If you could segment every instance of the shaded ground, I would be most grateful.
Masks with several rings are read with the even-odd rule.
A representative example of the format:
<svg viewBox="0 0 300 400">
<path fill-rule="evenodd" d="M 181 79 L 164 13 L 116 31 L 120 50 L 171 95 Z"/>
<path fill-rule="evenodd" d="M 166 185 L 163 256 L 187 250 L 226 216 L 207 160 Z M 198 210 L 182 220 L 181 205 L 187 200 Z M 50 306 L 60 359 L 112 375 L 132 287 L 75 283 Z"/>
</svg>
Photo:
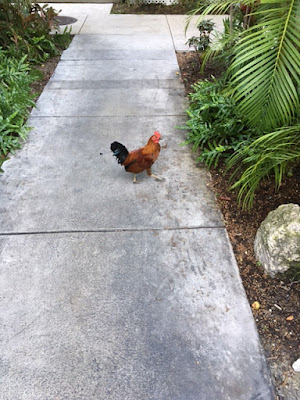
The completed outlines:
<svg viewBox="0 0 300 400">
<path fill-rule="evenodd" d="M 261 304 L 261 308 L 253 313 L 264 349 L 269 363 L 271 367 L 280 399 L 291 400 L 300 398 L 299 391 L 300 376 L 293 372 L 291 365 L 300 355 L 300 326 L 299 322 L 300 308 L 300 276 L 284 277 L 273 279 L 264 274 L 263 269 L 257 265 L 254 255 L 253 246 L 255 234 L 261 222 L 265 219 L 269 212 L 275 209 L 280 205 L 290 203 L 300 204 L 300 170 L 295 170 L 293 176 L 286 178 L 278 193 L 274 192 L 274 186 L 272 182 L 266 182 L 256 194 L 254 207 L 250 212 L 242 211 L 237 203 L 236 194 L 230 191 L 229 174 L 224 174 L 224 166 L 219 169 L 211 170 L 212 179 L 211 186 L 215 193 L 226 223 L 226 227 L 228 232 L 239 267 L 244 287 L 251 305 L 255 300 Z M 199 62 L 195 53 L 183 52 L 177 54 L 184 84 L 187 93 L 191 92 L 191 85 L 200 79 L 208 79 L 212 74 L 216 77 L 220 76 L 221 72 L 216 65 L 209 65 L 203 74 L 199 70 Z"/>
</svg>

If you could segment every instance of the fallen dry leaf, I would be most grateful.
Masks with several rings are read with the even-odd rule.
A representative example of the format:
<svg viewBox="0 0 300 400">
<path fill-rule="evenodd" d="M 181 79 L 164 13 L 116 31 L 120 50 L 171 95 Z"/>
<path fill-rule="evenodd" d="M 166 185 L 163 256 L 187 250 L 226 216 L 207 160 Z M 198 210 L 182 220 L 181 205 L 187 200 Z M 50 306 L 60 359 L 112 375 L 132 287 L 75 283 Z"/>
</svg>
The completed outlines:
<svg viewBox="0 0 300 400">
<path fill-rule="evenodd" d="M 219 196 L 219 199 L 222 200 L 227 201 L 231 201 L 231 198 L 229 197 L 223 196 Z"/>
</svg>

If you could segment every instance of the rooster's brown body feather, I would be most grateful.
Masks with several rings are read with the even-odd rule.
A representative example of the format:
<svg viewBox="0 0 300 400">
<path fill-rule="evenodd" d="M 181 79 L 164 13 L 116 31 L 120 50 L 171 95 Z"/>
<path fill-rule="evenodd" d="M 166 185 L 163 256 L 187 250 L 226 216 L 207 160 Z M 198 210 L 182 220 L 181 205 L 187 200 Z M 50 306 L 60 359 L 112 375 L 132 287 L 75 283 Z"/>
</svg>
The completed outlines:
<svg viewBox="0 0 300 400">
<path fill-rule="evenodd" d="M 117 142 L 113 142 L 111 145 L 111 149 L 118 160 L 119 163 L 124 166 L 126 171 L 131 173 L 136 174 L 140 173 L 146 170 L 149 176 L 153 176 L 151 173 L 151 167 L 157 159 L 159 155 L 160 151 L 160 145 L 158 142 L 160 138 L 160 133 L 159 137 L 154 135 L 150 137 L 146 145 L 139 149 L 128 152 L 125 146 Z"/>
</svg>

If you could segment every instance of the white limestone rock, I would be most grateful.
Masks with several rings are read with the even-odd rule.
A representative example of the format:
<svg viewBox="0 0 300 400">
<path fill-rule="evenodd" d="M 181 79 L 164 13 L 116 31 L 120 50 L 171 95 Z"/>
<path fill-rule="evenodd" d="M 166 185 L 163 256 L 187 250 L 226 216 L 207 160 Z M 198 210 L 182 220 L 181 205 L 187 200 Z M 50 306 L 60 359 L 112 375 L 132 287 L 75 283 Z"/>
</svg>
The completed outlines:
<svg viewBox="0 0 300 400">
<path fill-rule="evenodd" d="M 256 257 L 263 267 L 266 273 L 273 277 L 278 273 L 286 272 L 290 267 L 295 265 L 300 264 L 300 206 L 296 204 L 287 204 L 279 206 L 276 210 L 270 212 L 265 220 L 261 224 L 257 232 L 254 244 L 254 249 Z"/>
<path fill-rule="evenodd" d="M 296 360 L 292 365 L 292 367 L 294 371 L 299 373 L 300 371 L 300 358 Z"/>
</svg>

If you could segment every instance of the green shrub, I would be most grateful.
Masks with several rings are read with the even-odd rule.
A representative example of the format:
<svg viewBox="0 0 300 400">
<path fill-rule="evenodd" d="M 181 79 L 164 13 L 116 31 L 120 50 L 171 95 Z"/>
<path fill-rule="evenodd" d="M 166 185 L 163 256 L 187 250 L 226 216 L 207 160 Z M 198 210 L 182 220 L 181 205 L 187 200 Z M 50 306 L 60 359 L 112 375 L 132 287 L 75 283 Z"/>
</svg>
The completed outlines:
<svg viewBox="0 0 300 400">
<path fill-rule="evenodd" d="M 273 178 L 275 183 L 275 189 L 278 190 L 286 174 L 291 173 L 294 167 L 300 164 L 300 120 L 297 125 L 284 127 L 272 132 L 263 135 L 253 140 L 249 146 L 243 146 L 228 160 L 228 167 L 231 168 L 235 167 L 235 172 L 232 176 L 235 180 L 233 188 L 239 188 L 238 200 L 242 204 L 244 209 L 251 208 L 253 204 L 255 193 L 262 181 L 267 178 Z"/>
<path fill-rule="evenodd" d="M 13 153 L 15 149 L 19 148 L 31 128 L 24 124 L 29 112 L 29 108 L 34 106 L 33 97 L 30 86 L 33 81 L 41 78 L 34 68 L 36 64 L 44 62 L 48 58 L 57 54 L 59 50 L 67 47 L 71 40 L 70 32 L 66 29 L 63 34 L 50 34 L 51 29 L 56 26 L 55 16 L 58 14 L 50 7 L 46 5 L 42 7 L 35 2 L 27 0 L 17 0 L 13 3 L 9 0 L 0 0 L 0 100 L 0 166 L 7 157 L 9 153 Z"/>
<path fill-rule="evenodd" d="M 24 140 L 29 130 L 28 126 L 24 126 L 24 121 L 28 114 L 28 108 L 34 106 L 33 96 L 30 93 L 30 85 L 34 79 L 30 73 L 30 69 L 25 56 L 20 60 L 8 56 L 2 51 L 0 54 L 0 78 L 1 82 L 0 89 L 0 159 L 2 163 L 9 152 L 13 153 L 15 149 L 19 148 L 22 140 Z"/>
<path fill-rule="evenodd" d="M 229 167 L 237 169 L 240 175 L 233 174 L 234 183 L 233 188 L 239 189 L 239 200 L 245 208 L 249 208 L 253 205 L 255 191 L 259 188 L 261 182 L 266 179 L 274 179 L 275 189 L 279 188 L 286 173 L 300 163 L 299 123 L 300 107 L 299 89 L 300 85 L 299 73 L 300 67 L 299 39 L 300 35 L 299 17 L 300 13 L 300 2 L 292 0 L 261 0 L 257 3 L 250 0 L 245 0 L 239 5 L 242 15 L 235 20 L 233 11 L 237 3 L 232 0 L 215 0 L 202 13 L 199 21 L 212 14 L 229 11 L 230 15 L 224 35 L 219 36 L 220 40 L 214 42 L 213 48 L 206 53 L 206 58 L 220 54 L 227 64 L 227 91 L 236 104 L 236 112 L 243 116 L 243 120 L 249 129 L 253 129 L 257 132 L 249 146 L 241 145 L 229 162 Z M 201 9 L 197 9 L 192 12 L 189 21 L 193 15 L 198 13 Z"/>
<path fill-rule="evenodd" d="M 63 44 L 66 48 L 70 41 L 70 33 L 66 29 L 62 35 L 50 35 L 51 29 L 57 25 L 55 18 L 58 14 L 53 8 L 47 5 L 41 6 L 37 3 L 31 4 L 25 1 L 17 3 L 12 3 L 8 0 L 0 0 L 0 45 L 7 50 L 15 57 L 22 58 L 26 53 L 28 62 L 37 63 L 42 63 L 48 58 L 57 54 L 57 44 Z M 57 37 L 64 36 L 64 40 Z"/>
<path fill-rule="evenodd" d="M 234 101 L 223 94 L 223 82 L 214 79 L 213 82 L 207 81 L 201 81 L 193 86 L 194 92 L 189 95 L 190 101 L 190 105 L 187 112 L 189 118 L 186 124 L 183 128 L 188 130 L 188 136 L 184 144 L 193 144 L 193 151 L 201 150 L 201 154 L 196 160 L 204 163 L 208 168 L 212 166 L 216 167 L 220 159 L 226 160 L 235 151 L 239 150 L 241 147 L 246 146 L 251 142 L 251 131 L 247 130 L 241 118 L 236 113 L 236 109 Z"/>
<path fill-rule="evenodd" d="M 214 28 L 215 24 L 210 20 L 202 20 L 197 26 L 198 31 L 199 29 L 199 37 L 194 36 L 189 39 L 186 43 L 190 47 L 194 47 L 195 51 L 198 53 L 204 52 L 209 46 L 211 42 L 210 35 Z"/>
</svg>

